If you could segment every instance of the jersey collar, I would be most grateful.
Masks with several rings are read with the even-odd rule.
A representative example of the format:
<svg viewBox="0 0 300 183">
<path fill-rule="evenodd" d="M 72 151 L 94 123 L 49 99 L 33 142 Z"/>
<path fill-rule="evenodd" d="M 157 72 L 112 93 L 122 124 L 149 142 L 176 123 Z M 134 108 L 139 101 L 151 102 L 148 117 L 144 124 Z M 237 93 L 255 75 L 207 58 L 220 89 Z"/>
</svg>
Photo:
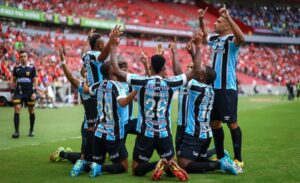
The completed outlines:
<svg viewBox="0 0 300 183">
<path fill-rule="evenodd" d="M 150 79 L 156 79 L 154 78 L 164 79 L 160 76 L 158 75 L 157 75 L 150 76 Z"/>
</svg>

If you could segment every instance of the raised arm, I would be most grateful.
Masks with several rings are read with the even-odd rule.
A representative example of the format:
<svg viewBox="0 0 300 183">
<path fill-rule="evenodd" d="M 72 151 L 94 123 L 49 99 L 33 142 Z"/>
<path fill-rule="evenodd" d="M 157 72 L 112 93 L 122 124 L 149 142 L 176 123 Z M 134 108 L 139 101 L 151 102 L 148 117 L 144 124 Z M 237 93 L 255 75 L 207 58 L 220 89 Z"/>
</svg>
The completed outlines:
<svg viewBox="0 0 300 183">
<path fill-rule="evenodd" d="M 235 37 L 234 41 L 237 46 L 239 46 L 246 41 L 245 40 L 243 33 L 239 27 L 234 21 L 230 15 L 229 14 L 228 10 L 224 7 L 219 10 L 219 11 L 221 15 L 229 24 L 232 30 Z"/>
<path fill-rule="evenodd" d="M 123 107 L 127 106 L 130 102 L 131 103 L 137 93 L 137 91 L 132 91 L 129 95 L 124 98 L 120 98 L 118 101 L 119 104 Z"/>
<path fill-rule="evenodd" d="M 175 42 L 171 42 L 169 45 L 170 50 L 171 48 L 172 55 L 172 59 L 173 71 L 174 75 L 179 75 L 183 73 L 182 69 L 179 62 L 178 57 L 176 42 L 174 41 Z"/>
<path fill-rule="evenodd" d="M 187 43 L 186 48 L 191 57 L 193 62 L 194 62 L 195 56 L 195 50 L 194 49 L 192 40 L 191 40 Z"/>
<path fill-rule="evenodd" d="M 120 30 L 120 26 L 116 26 L 112 31 L 110 34 L 111 40 L 111 63 L 113 67 L 113 74 L 120 79 L 120 80 L 125 82 L 127 77 L 127 72 L 123 71 L 119 68 L 117 57 L 117 47 L 119 43 L 119 36 L 123 33 Z"/>
<path fill-rule="evenodd" d="M 195 45 L 196 53 L 194 63 L 193 69 L 190 71 L 188 71 L 185 73 L 187 78 L 187 81 L 191 80 L 192 78 L 196 78 L 200 75 L 199 74 L 201 67 L 201 45 L 203 37 L 203 34 L 201 30 L 197 30 L 194 35 L 192 39 L 193 39 L 193 44 Z"/>
<path fill-rule="evenodd" d="M 80 81 L 77 79 L 73 77 L 66 64 L 65 59 L 64 51 L 63 47 L 60 47 L 59 49 L 59 53 L 61 65 L 63 69 L 63 71 L 66 77 L 73 87 L 78 88 L 80 85 Z"/>
<path fill-rule="evenodd" d="M 83 48 L 81 54 L 81 58 L 83 55 L 83 54 L 87 52 L 90 48 L 90 38 L 92 34 L 93 34 L 96 29 L 95 28 L 91 28 L 91 30 L 89 31 L 87 39 L 85 44 Z"/>
<path fill-rule="evenodd" d="M 208 9 L 208 7 L 206 7 L 205 10 L 201 9 L 198 10 L 199 26 L 200 30 L 201 29 L 203 33 L 203 44 L 207 44 L 207 37 L 208 35 L 207 30 L 204 24 L 204 16 L 206 12 Z"/>
<path fill-rule="evenodd" d="M 139 58 L 142 63 L 144 66 L 145 72 L 145 76 L 150 76 L 151 74 L 148 62 L 148 58 L 146 54 L 142 51 L 141 54 L 140 58 Z"/>
</svg>

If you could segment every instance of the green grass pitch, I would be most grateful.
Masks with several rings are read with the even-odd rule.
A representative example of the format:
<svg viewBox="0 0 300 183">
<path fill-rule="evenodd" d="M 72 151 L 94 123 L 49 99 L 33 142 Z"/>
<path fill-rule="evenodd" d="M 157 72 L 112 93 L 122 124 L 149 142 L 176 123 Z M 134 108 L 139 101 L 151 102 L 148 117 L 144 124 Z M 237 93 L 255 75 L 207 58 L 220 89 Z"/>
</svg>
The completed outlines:
<svg viewBox="0 0 300 183">
<path fill-rule="evenodd" d="M 81 142 L 80 135 L 80 126 L 83 119 L 83 106 L 54 109 L 36 109 L 36 119 L 35 138 L 28 137 L 29 121 L 29 117 L 26 109 L 22 109 L 20 127 L 20 139 L 14 139 L 10 138 L 13 131 L 13 108 L 0 108 L 0 183 L 39 182 L 107 182 L 111 183 L 116 182 L 151 182 L 151 172 L 143 177 L 132 177 L 131 170 L 127 173 L 117 175 L 111 175 L 105 174 L 94 179 L 89 178 L 86 173 L 77 178 L 68 177 L 72 164 L 65 161 L 56 163 L 50 163 L 48 159 L 49 155 L 59 146 L 70 147 L 75 151 L 79 151 Z M 243 134 L 243 158 L 246 166 L 243 174 L 235 176 L 214 172 L 203 174 L 190 174 L 189 182 L 206 182 L 210 183 L 215 182 L 300 182 L 300 101 L 291 101 L 281 100 L 281 97 L 269 97 L 261 96 L 259 97 L 240 97 L 238 117 Z M 129 166 L 131 167 L 132 154 L 135 136 L 129 135 L 126 145 L 129 153 Z M 225 147 L 232 155 L 232 147 L 230 134 L 228 128 L 225 126 Z M 177 101 L 173 101 L 172 123 L 173 133 L 176 127 Z M 161 182 L 176 182 L 178 179 L 163 176 Z M 155 152 L 151 160 L 157 160 L 158 157 Z"/>
</svg>

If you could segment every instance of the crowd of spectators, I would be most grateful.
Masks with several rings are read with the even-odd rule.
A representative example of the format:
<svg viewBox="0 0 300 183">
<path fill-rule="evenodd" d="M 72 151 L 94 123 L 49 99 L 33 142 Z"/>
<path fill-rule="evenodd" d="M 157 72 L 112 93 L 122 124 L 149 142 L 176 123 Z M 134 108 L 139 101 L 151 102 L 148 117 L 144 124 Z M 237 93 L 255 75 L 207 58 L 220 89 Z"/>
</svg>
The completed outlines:
<svg viewBox="0 0 300 183">
<path fill-rule="evenodd" d="M 13 6 L 20 9 L 26 9 L 43 11 L 49 14 L 59 13 L 62 16 L 67 16 L 71 15 L 75 17 L 98 18 L 104 20 L 113 20 L 117 21 L 121 20 L 131 24 L 154 25 L 164 27 L 168 26 L 170 28 L 187 29 L 191 27 L 187 24 L 191 19 L 196 20 L 197 8 L 196 6 L 188 5 L 183 6 L 178 4 L 173 4 L 158 2 L 154 2 L 147 0 L 126 0 L 122 1 L 118 0 L 112 0 L 108 1 L 104 0 L 93 0 L 95 1 L 87 0 L 11 0 L 6 2 L 6 6 Z"/>
<path fill-rule="evenodd" d="M 234 18 L 238 19 L 247 25 L 255 28 L 272 30 L 277 33 L 280 33 L 288 35 L 300 35 L 300 8 L 295 7 L 286 5 L 249 5 L 245 6 L 237 3 L 232 3 L 227 5 L 228 9 Z M 220 7 L 224 5 L 221 4 L 215 4 L 216 7 Z"/>
<path fill-rule="evenodd" d="M 66 49 L 66 59 L 71 71 L 78 72 L 82 66 L 81 61 L 81 55 L 82 49 L 86 42 L 78 39 L 72 40 L 68 40 L 61 36 L 51 37 L 50 34 L 30 36 L 24 33 L 9 28 L 4 32 L 0 23 L 1 46 L 0 53 L 1 68 L 0 81 L 9 81 L 12 76 L 12 70 L 18 61 L 18 50 L 23 49 L 27 50 L 29 54 L 29 61 L 35 65 L 40 82 L 47 84 L 51 83 L 60 84 L 66 82 L 62 71 L 59 66 L 58 56 L 56 52 L 57 46 L 63 44 Z M 237 67 L 237 71 L 252 77 L 264 80 L 274 84 L 284 84 L 292 79 L 295 82 L 300 79 L 300 51 L 299 46 L 289 45 L 291 46 L 276 46 L 256 45 L 243 45 L 240 51 Z M 119 58 L 129 62 L 129 71 L 136 73 L 143 74 L 144 72 L 142 63 L 139 60 L 139 55 L 143 47 L 143 51 L 149 56 L 155 54 L 156 48 L 143 46 L 143 44 L 144 40 L 140 40 L 137 38 L 127 38 L 119 48 Z M 182 68 L 186 68 L 187 64 L 192 61 L 185 48 L 178 49 L 179 58 Z M 167 74 L 172 76 L 171 54 L 170 50 L 165 49 L 164 54 L 167 60 Z M 210 56 L 210 51 L 208 46 L 203 46 L 202 53 L 202 60 L 204 64 L 209 64 Z"/>
</svg>

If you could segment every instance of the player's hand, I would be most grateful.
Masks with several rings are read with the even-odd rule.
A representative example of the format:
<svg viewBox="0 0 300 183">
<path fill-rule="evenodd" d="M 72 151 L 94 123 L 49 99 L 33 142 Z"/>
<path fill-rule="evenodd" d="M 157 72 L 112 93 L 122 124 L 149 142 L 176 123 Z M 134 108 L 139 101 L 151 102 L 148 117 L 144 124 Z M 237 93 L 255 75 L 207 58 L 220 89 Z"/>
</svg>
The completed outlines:
<svg viewBox="0 0 300 183">
<path fill-rule="evenodd" d="M 171 42 L 169 45 L 169 47 L 173 53 L 177 51 L 177 47 L 176 42 Z"/>
<path fill-rule="evenodd" d="M 196 29 L 192 38 L 192 41 L 196 47 L 200 46 L 202 42 L 203 38 L 203 31 L 202 33 L 201 29 L 197 29 L 197 31 Z"/>
<path fill-rule="evenodd" d="M 31 97 L 31 100 L 35 100 L 36 98 L 36 94 L 34 92 Z"/>
<path fill-rule="evenodd" d="M 143 49 L 140 56 L 140 61 L 145 65 L 149 64 L 148 63 L 148 59 L 147 55 L 143 52 Z"/>
<path fill-rule="evenodd" d="M 189 54 L 193 54 L 194 52 L 193 44 L 192 40 L 191 40 L 187 43 L 186 48 Z"/>
<path fill-rule="evenodd" d="M 121 28 L 121 26 L 120 25 L 116 25 L 114 29 L 112 29 L 109 35 L 110 37 L 111 44 L 116 46 L 118 45 L 120 41 L 120 36 L 124 33 L 120 30 Z"/>
<path fill-rule="evenodd" d="M 88 38 L 90 38 L 92 36 L 96 29 L 93 27 L 92 27 L 88 33 Z"/>
<path fill-rule="evenodd" d="M 228 20 L 230 18 L 229 11 L 226 9 L 225 4 L 219 11 L 220 15 L 225 19 Z"/>
<path fill-rule="evenodd" d="M 65 51 L 64 47 L 60 45 L 58 48 L 60 58 L 60 62 L 61 62 L 65 61 Z"/>
<path fill-rule="evenodd" d="M 207 6 L 205 9 L 206 10 L 200 9 L 198 11 L 198 16 L 200 20 L 203 20 L 205 14 L 208 8 Z"/>
<path fill-rule="evenodd" d="M 156 53 L 159 55 L 163 55 L 164 54 L 164 50 L 161 43 L 159 43 L 158 45 L 157 43 L 156 49 Z"/>
</svg>

